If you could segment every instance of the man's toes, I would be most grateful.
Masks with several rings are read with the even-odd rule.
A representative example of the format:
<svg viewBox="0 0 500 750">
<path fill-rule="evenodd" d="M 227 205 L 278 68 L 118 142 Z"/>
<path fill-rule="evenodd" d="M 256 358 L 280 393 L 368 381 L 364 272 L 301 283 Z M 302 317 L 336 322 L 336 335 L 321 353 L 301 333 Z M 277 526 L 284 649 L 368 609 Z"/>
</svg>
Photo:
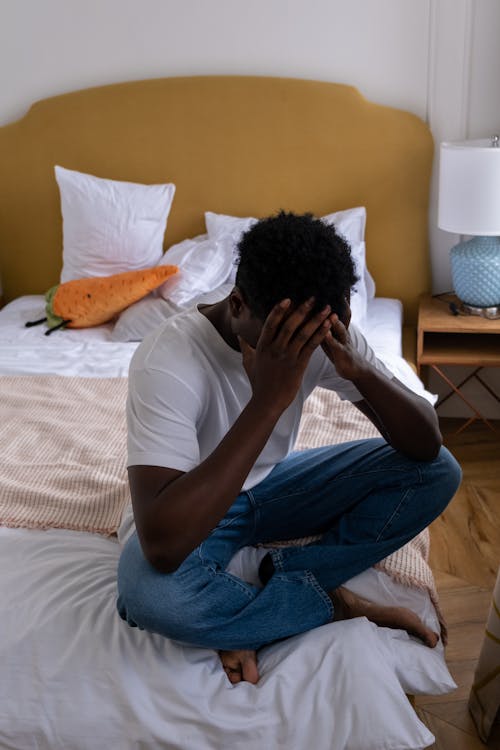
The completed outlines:
<svg viewBox="0 0 500 750">
<path fill-rule="evenodd" d="M 242 671 L 243 679 L 253 684 L 257 683 L 259 679 L 259 675 L 255 656 L 248 656 L 242 660 Z"/>
<path fill-rule="evenodd" d="M 242 679 L 242 672 L 240 668 L 236 668 L 224 666 L 224 670 L 229 680 L 233 684 L 238 684 Z"/>
<path fill-rule="evenodd" d="M 434 648 L 437 644 L 439 640 L 439 635 L 433 631 L 429 630 L 428 629 L 423 639 L 426 645 L 432 648 Z"/>
<path fill-rule="evenodd" d="M 224 670 L 230 682 L 235 685 L 241 681 L 247 681 L 253 684 L 257 683 L 259 678 L 256 654 L 254 651 L 246 650 L 240 650 L 236 651 L 220 651 L 219 654 Z"/>
<path fill-rule="evenodd" d="M 419 618 L 412 627 L 408 627 L 408 632 L 414 635 L 422 640 L 424 644 L 429 647 L 434 648 L 437 644 L 439 640 L 439 635 L 427 627 Z"/>
</svg>

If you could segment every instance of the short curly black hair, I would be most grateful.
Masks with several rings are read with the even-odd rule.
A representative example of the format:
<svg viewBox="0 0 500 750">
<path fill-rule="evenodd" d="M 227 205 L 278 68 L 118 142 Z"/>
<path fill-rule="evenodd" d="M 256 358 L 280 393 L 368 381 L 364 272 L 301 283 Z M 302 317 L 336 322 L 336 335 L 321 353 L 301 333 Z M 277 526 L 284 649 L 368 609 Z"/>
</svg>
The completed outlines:
<svg viewBox="0 0 500 750">
<path fill-rule="evenodd" d="M 315 310 L 323 309 L 327 303 L 340 315 L 345 306 L 344 298 L 358 279 L 356 275 L 349 244 L 332 227 L 309 213 L 303 214 L 281 211 L 276 215 L 260 220 L 244 233 L 237 247 L 238 259 L 236 286 L 240 289 L 251 312 L 255 317 L 264 320 L 276 303 L 289 297 L 296 306 L 311 297 L 315 297 Z"/>
</svg>

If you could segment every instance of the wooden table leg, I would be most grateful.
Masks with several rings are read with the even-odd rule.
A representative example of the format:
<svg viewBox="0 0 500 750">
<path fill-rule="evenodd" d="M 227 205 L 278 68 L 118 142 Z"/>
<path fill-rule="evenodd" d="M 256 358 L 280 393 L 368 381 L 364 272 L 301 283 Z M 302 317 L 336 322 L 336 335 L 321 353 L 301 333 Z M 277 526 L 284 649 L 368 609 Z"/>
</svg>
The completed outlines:
<svg viewBox="0 0 500 750">
<path fill-rule="evenodd" d="M 458 395 L 462 400 L 471 410 L 475 415 L 468 419 L 465 424 L 458 429 L 455 434 L 462 432 L 468 426 L 479 418 L 485 424 L 494 432 L 497 432 L 496 428 L 481 413 L 464 395 L 460 390 L 460 387 L 472 377 L 475 377 L 482 382 L 481 378 L 478 378 L 477 373 L 482 368 L 478 368 L 457 386 L 449 378 L 438 366 L 432 364 L 431 367 L 444 380 L 454 393 Z M 453 393 L 450 393 L 442 399 L 436 404 L 436 408 L 444 402 Z M 489 387 L 486 388 L 489 392 Z"/>
</svg>

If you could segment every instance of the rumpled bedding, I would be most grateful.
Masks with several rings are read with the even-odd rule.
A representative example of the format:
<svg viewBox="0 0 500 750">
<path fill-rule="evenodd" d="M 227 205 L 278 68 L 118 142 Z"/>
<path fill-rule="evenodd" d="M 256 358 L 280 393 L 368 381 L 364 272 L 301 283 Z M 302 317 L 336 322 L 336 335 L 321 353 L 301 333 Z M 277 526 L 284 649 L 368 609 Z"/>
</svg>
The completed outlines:
<svg viewBox="0 0 500 750">
<path fill-rule="evenodd" d="M 121 546 L 113 531 L 119 530 L 120 513 L 103 511 L 99 493 L 108 480 L 103 480 L 75 513 L 78 519 L 92 505 L 92 514 L 101 508 L 85 531 L 56 527 L 47 490 L 38 521 L 23 519 L 22 526 L 39 524 L 39 528 L 18 528 L 0 527 L 0 596 L 4 606 L 0 623 L 0 750 L 88 750 L 107 746 L 124 750 L 261 750 L 266 747 L 300 750 L 310 746 L 322 750 L 416 750 L 431 745 L 434 738 L 412 710 L 405 693 L 441 694 L 455 687 L 444 660 L 442 643 L 432 650 L 402 631 L 378 628 L 364 618 L 331 624 L 267 647 L 259 653 L 260 682 L 230 685 L 215 652 L 186 646 L 128 626 L 116 614 L 116 568 Z M 16 440 L 26 431 L 24 472 L 11 470 L 16 482 L 26 479 L 26 498 L 36 515 L 36 497 L 44 482 L 33 479 L 45 458 L 49 482 L 51 454 L 57 448 L 50 438 L 61 429 L 57 418 L 48 433 L 33 430 L 40 417 L 34 411 L 29 431 L 19 391 L 13 407 L 13 382 L 23 375 L 27 405 L 30 393 L 36 402 L 38 384 L 44 383 L 54 405 L 74 380 L 76 395 L 84 380 L 96 379 L 94 385 L 85 384 L 87 397 L 108 398 L 112 410 L 121 408 L 128 362 L 136 346 L 109 341 L 109 329 L 77 337 L 78 330 L 44 339 L 19 336 L 3 322 L 0 311 L 1 376 L 0 384 L 12 411 L 10 427 L 1 422 L 4 433 L 17 421 Z M 412 607 L 431 628 L 440 629 L 437 615 L 427 588 L 405 585 L 381 570 L 373 568 L 347 583 L 355 592 L 383 603 Z M 112 429 L 92 435 L 82 455 L 90 467 L 116 458 L 120 440 Z M 68 465 L 78 452 L 71 440 L 79 422 L 95 423 L 96 416 L 85 412 L 83 395 L 67 444 L 62 436 L 57 467 Z M 62 477 L 57 502 L 65 504 L 64 469 L 52 475 Z M 312 440 L 308 413 L 300 439 Z M 0 508 L 10 505 L 9 494 L 0 489 Z M 115 510 L 126 502 L 126 491 L 121 488 Z M 120 381 L 113 396 L 105 379 Z M 8 434 L 1 448 L 7 456 Z M 15 503 L 22 508 L 22 490 Z M 124 465 L 117 463 L 118 475 Z"/>
</svg>

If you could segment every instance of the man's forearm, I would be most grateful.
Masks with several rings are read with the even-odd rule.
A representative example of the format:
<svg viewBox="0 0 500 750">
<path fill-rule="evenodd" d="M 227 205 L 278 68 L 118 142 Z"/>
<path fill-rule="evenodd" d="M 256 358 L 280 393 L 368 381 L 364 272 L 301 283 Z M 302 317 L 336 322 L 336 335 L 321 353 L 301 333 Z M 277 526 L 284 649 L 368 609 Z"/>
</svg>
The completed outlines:
<svg viewBox="0 0 500 750">
<path fill-rule="evenodd" d="M 204 540 L 225 514 L 240 492 L 245 480 L 270 436 L 281 413 L 258 403 L 251 399 L 227 434 L 212 453 L 194 469 L 182 475 L 162 489 L 149 502 L 149 517 L 154 520 L 147 532 L 150 561 L 160 570 L 171 572 L 177 568 L 192 550 Z"/>
<path fill-rule="evenodd" d="M 353 382 L 360 392 L 373 415 L 368 414 L 391 445 L 409 457 L 418 460 L 431 460 L 437 456 L 442 443 L 437 415 L 431 404 L 425 399 L 410 391 L 398 381 L 389 379 L 369 365 Z"/>
</svg>

